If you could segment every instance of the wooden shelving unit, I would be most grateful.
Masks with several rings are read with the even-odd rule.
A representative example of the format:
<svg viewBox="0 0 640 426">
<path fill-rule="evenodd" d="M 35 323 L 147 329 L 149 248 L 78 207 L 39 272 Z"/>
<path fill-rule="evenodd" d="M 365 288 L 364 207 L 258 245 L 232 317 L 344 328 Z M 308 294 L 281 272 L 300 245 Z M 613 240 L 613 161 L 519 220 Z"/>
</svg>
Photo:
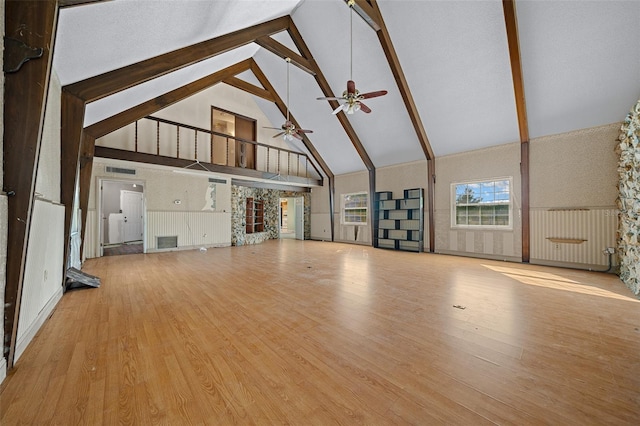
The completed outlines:
<svg viewBox="0 0 640 426">
<path fill-rule="evenodd" d="M 264 213 L 263 202 L 260 200 L 256 200 L 251 197 L 247 197 L 246 204 L 246 223 L 245 228 L 246 234 L 250 234 L 258 232 L 264 232 Z"/>
<path fill-rule="evenodd" d="M 423 252 L 424 246 L 424 225 L 423 221 L 424 213 L 424 190 L 420 188 L 404 190 L 404 197 L 400 199 L 393 199 L 390 191 L 376 192 L 374 214 L 374 226 L 375 232 L 374 247 L 417 252 Z"/>
</svg>

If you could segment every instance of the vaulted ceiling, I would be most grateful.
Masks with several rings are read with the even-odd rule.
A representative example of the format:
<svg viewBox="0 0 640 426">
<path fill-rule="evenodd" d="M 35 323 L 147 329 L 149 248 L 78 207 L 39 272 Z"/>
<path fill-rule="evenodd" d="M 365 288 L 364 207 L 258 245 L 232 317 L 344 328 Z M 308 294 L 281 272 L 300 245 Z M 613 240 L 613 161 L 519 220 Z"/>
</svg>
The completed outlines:
<svg viewBox="0 0 640 426">
<path fill-rule="evenodd" d="M 456 1 L 405 1 L 377 0 L 378 5 L 435 157 L 519 141 L 517 114 L 502 0 Z M 350 76 L 350 12 L 344 0 L 241 0 L 237 1 L 137 0 L 114 0 L 61 9 L 53 65 L 63 86 L 282 16 L 290 15 L 334 94 L 341 95 Z M 516 9 L 529 133 L 532 138 L 621 121 L 640 94 L 640 1 L 549 1 L 517 0 Z M 387 95 L 367 101 L 372 114 L 357 113 L 346 117 L 376 168 L 426 158 L 377 33 L 354 12 L 353 19 L 353 79 L 361 92 L 388 89 Z M 282 99 L 286 99 L 286 62 L 253 42 L 90 103 L 86 108 L 85 127 L 248 58 L 253 58 Z M 309 139 L 335 175 L 367 169 L 328 102 L 315 100 L 324 95 L 313 76 L 292 65 L 289 108 L 301 126 L 315 130 Z M 272 102 L 256 97 L 256 102 L 275 127 L 283 123 L 283 114 Z M 283 31 L 272 38 L 300 54 L 288 34 Z M 250 70 L 238 76 L 254 85 L 261 85 Z"/>
</svg>

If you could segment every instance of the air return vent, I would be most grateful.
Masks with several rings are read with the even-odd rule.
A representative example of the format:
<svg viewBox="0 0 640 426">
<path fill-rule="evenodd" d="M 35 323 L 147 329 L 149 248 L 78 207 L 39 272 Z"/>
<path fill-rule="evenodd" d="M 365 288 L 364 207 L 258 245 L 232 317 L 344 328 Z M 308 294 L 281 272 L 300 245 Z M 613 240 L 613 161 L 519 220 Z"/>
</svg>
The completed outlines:
<svg viewBox="0 0 640 426">
<path fill-rule="evenodd" d="M 207 180 L 211 183 L 217 183 L 226 184 L 227 182 L 227 180 L 215 178 L 210 178 Z"/>
<path fill-rule="evenodd" d="M 177 248 L 177 241 L 178 237 L 176 236 L 157 236 L 156 239 L 156 248 L 158 249 L 162 249 Z"/>
<path fill-rule="evenodd" d="M 119 167 L 106 166 L 106 172 L 109 173 L 113 173 L 131 175 L 136 175 L 136 170 L 134 169 L 119 168 Z"/>
</svg>

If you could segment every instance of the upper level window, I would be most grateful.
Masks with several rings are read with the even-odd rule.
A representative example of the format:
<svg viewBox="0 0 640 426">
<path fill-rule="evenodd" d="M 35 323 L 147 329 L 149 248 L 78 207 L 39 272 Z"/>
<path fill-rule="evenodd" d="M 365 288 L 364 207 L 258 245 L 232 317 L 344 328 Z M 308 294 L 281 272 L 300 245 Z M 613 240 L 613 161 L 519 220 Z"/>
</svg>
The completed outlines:
<svg viewBox="0 0 640 426">
<path fill-rule="evenodd" d="M 367 225 L 368 217 L 368 193 L 363 192 L 359 193 L 342 194 L 342 206 L 341 223 L 344 225 Z"/>
<path fill-rule="evenodd" d="M 511 197 L 512 178 L 504 178 L 489 181 L 480 181 L 453 183 L 451 187 L 452 195 L 452 226 L 458 227 L 512 228 Z"/>
</svg>

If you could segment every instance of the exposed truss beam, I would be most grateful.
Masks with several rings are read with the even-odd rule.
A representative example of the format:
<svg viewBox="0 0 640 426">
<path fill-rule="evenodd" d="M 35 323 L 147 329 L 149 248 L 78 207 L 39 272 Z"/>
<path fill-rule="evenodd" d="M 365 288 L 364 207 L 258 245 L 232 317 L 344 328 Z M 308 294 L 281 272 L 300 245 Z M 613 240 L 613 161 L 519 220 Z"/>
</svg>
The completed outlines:
<svg viewBox="0 0 640 426">
<path fill-rule="evenodd" d="M 251 63 L 251 69 L 254 74 L 260 83 L 272 96 L 274 102 L 282 114 L 286 117 L 287 106 L 279 96 L 277 92 L 256 62 L 252 58 Z M 329 167 L 319 154 L 314 146 L 306 135 L 303 135 L 302 141 L 305 146 L 313 158 L 319 165 L 327 177 L 333 177 L 333 174 Z M 290 112 L 289 117 L 290 121 L 298 128 L 302 128 L 294 117 Z"/>
<path fill-rule="evenodd" d="M 316 74 L 314 67 L 308 60 L 282 44 L 270 37 L 262 37 L 256 40 L 256 44 L 260 46 L 283 59 L 290 58 L 292 64 L 298 67 L 304 71 L 312 75 Z"/>
<path fill-rule="evenodd" d="M 262 98 L 271 102 L 275 102 L 275 99 L 272 93 L 265 89 L 252 84 L 245 81 L 239 78 L 235 77 L 230 77 L 223 80 L 224 83 L 239 89 L 247 92 L 255 96 Z"/>
<path fill-rule="evenodd" d="M 219 71 L 176 89 L 166 93 L 146 102 L 142 103 L 122 112 L 87 127 L 85 131 L 97 139 L 160 110 L 223 81 L 225 79 L 236 75 L 250 69 L 251 59 L 247 59 Z"/>
<path fill-rule="evenodd" d="M 78 6 L 95 3 L 102 3 L 107 2 L 113 0 L 58 0 L 59 9 L 60 8 L 62 8 Z"/>
<path fill-rule="evenodd" d="M 435 185 L 435 157 L 410 89 L 388 31 L 376 0 L 355 0 L 354 10 L 375 30 L 405 105 L 407 112 L 412 123 L 417 137 L 427 161 L 427 194 L 429 251 L 433 252 L 435 248 L 435 203 L 434 199 Z"/>
<path fill-rule="evenodd" d="M 530 202 L 529 197 L 530 193 L 529 186 L 529 137 L 526 108 L 526 103 L 520 54 L 517 20 L 515 4 L 515 0 L 503 0 L 503 6 L 508 44 L 514 89 L 515 103 L 517 113 L 521 146 L 521 208 L 522 212 L 521 216 L 522 224 L 522 262 L 527 263 L 530 261 Z"/>
<path fill-rule="evenodd" d="M 67 91 L 74 94 L 86 102 L 91 102 L 113 94 L 177 70 L 253 42 L 258 38 L 271 35 L 286 29 L 290 20 L 288 15 L 257 25 L 240 30 L 161 55 L 127 66 L 65 86 Z"/>
<path fill-rule="evenodd" d="M 291 18 L 288 31 L 297 48 L 309 62 L 312 66 L 316 74 L 314 76 L 318 85 L 326 97 L 335 97 L 330 86 L 313 57 L 303 38 Z M 359 138 L 343 111 L 336 115 L 346 133 L 362 160 L 367 170 L 375 170 L 375 167 Z M 338 101 L 334 100 L 327 101 L 333 110 L 339 106 Z"/>
<path fill-rule="evenodd" d="M 8 369 L 13 367 L 29 234 L 33 208 L 37 166 L 40 150 L 46 103 L 57 23 L 58 9 L 56 0 L 37 1 L 7 0 L 3 7 L 6 35 L 19 40 L 28 46 L 42 49 L 42 57 L 25 62 L 16 72 L 5 72 L 3 109 L 4 131 L 4 171 L 3 190 L 8 196 L 8 223 L 6 273 L 4 308 L 4 330 L 3 355 L 7 360 Z"/>
</svg>

